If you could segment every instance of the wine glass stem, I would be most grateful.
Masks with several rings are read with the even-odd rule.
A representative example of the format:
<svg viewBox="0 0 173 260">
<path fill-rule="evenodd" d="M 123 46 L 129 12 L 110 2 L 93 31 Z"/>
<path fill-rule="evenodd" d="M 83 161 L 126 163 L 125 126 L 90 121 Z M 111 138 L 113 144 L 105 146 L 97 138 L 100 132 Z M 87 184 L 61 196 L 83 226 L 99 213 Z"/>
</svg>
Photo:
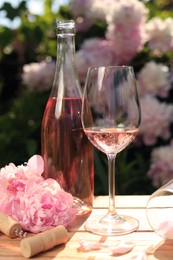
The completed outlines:
<svg viewBox="0 0 173 260">
<path fill-rule="evenodd" d="M 109 207 L 108 214 L 113 215 L 117 214 L 116 213 L 115 204 L 115 161 L 116 155 L 112 156 L 113 155 L 107 155 L 108 159 L 108 168 L 109 184 Z"/>
</svg>

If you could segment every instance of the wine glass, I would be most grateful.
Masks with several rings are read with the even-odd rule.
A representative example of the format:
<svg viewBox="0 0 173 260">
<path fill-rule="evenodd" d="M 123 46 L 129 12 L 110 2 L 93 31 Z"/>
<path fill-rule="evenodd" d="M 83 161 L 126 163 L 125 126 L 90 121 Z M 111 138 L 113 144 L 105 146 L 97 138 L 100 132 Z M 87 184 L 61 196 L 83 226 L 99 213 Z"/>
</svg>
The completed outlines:
<svg viewBox="0 0 173 260">
<path fill-rule="evenodd" d="M 133 67 L 129 66 L 110 66 L 106 67 L 89 67 L 82 99 L 82 110 L 81 114 L 82 126 L 86 135 L 92 144 L 98 149 L 107 155 L 108 161 L 109 196 L 109 208 L 106 215 L 100 216 L 91 215 L 86 222 L 85 227 L 88 231 L 101 235 L 121 235 L 129 233 L 136 230 L 138 228 L 139 224 L 138 220 L 129 216 L 119 216 L 116 211 L 115 204 L 115 161 L 116 155 L 130 144 L 138 133 L 141 117 L 140 108 Z"/>
<path fill-rule="evenodd" d="M 147 218 L 149 223 L 151 227 L 157 234 L 165 239 L 169 239 L 173 240 L 173 189 L 173 180 L 171 180 L 163 186 L 161 187 L 152 194 L 149 198 L 146 208 Z"/>
</svg>

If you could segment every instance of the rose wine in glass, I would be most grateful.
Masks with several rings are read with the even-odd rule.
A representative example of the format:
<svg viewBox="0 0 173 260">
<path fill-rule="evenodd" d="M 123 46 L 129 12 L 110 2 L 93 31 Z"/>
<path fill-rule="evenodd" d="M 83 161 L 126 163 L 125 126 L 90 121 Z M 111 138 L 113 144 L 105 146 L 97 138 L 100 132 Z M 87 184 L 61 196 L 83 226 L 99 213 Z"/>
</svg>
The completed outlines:
<svg viewBox="0 0 173 260">
<path fill-rule="evenodd" d="M 129 66 L 112 66 L 108 67 L 92 67 L 88 69 L 88 72 L 82 100 L 82 111 L 81 116 L 83 129 L 90 142 L 98 149 L 107 155 L 108 161 L 109 195 L 109 208 L 106 214 L 98 216 L 92 215 L 89 218 L 86 222 L 85 227 L 88 231 L 98 234 L 107 236 L 110 235 L 123 235 L 134 231 L 138 228 L 139 224 L 138 220 L 130 216 L 119 215 L 116 210 L 115 203 L 115 161 L 116 155 L 128 146 L 135 138 L 138 132 L 141 119 L 141 114 L 133 67 Z"/>
</svg>

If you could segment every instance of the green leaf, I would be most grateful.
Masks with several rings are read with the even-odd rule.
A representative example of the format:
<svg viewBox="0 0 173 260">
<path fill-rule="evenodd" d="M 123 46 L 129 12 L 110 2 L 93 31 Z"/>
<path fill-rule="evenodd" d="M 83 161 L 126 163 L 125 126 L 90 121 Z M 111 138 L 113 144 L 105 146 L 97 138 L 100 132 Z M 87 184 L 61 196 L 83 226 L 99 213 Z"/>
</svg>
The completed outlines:
<svg viewBox="0 0 173 260">
<path fill-rule="evenodd" d="M 3 9 L 6 13 L 7 18 L 11 19 L 12 21 L 16 16 L 16 9 L 14 9 L 12 5 L 10 4 L 12 3 L 9 3 L 5 2 L 1 9 L 2 11 Z"/>
</svg>

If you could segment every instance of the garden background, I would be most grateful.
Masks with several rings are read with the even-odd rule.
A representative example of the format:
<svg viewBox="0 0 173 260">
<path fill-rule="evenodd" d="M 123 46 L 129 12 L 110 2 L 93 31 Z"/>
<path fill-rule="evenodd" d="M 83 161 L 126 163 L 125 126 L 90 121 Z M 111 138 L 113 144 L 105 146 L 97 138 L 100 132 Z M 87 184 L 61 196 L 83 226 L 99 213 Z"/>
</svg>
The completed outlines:
<svg viewBox="0 0 173 260">
<path fill-rule="evenodd" d="M 59 6 L 58 0 L 43 0 L 43 11 L 39 14 L 35 14 L 28 9 L 27 1 L 18 1 L 18 5 L 14 7 L 10 2 L 1 3 L 0 11 L 12 22 L 18 17 L 19 25 L 14 29 L 4 25 L 0 25 L 0 168 L 12 162 L 16 165 L 24 164 L 33 154 L 40 154 L 40 142 L 41 122 L 45 106 L 49 95 L 53 80 L 55 68 L 57 40 L 56 35 L 56 19 L 74 19 L 76 23 L 76 59 L 78 72 L 82 87 L 85 80 L 87 68 L 92 65 L 130 65 L 134 67 L 140 99 L 142 115 L 142 120 L 139 135 L 133 143 L 117 156 L 116 163 L 116 194 L 149 194 L 168 181 L 173 178 L 173 17 L 173 0 L 152 0 L 148 1 L 130 0 L 72 0 Z M 105 155 L 95 149 L 95 194 L 108 194 L 107 175 L 107 159 Z"/>
</svg>

